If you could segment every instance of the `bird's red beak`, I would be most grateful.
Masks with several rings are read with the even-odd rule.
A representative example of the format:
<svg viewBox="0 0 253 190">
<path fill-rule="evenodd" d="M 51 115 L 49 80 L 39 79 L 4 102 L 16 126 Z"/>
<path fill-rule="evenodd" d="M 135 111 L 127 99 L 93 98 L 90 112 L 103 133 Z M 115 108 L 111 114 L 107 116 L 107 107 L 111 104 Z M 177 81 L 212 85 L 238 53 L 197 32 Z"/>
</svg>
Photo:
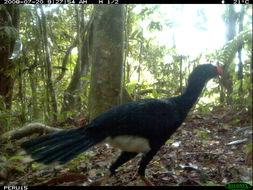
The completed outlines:
<svg viewBox="0 0 253 190">
<path fill-rule="evenodd" d="M 219 66 L 216 67 L 219 74 L 219 75 L 223 75 L 223 71 L 221 67 Z"/>
</svg>

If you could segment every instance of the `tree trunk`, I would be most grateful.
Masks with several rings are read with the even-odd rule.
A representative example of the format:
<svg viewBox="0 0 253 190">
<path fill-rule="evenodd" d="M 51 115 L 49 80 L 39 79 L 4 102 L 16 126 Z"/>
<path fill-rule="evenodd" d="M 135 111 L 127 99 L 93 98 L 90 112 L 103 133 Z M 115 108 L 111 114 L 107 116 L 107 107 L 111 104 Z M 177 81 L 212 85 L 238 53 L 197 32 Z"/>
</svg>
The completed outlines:
<svg viewBox="0 0 253 190">
<path fill-rule="evenodd" d="M 142 61 L 143 47 L 143 43 L 144 43 L 142 39 L 140 42 L 140 48 L 138 60 L 139 62 L 137 70 L 138 78 L 137 78 L 136 93 L 134 93 L 134 99 L 136 100 L 140 98 L 137 96 L 139 93 L 141 85 L 141 67 L 143 60 Z"/>
<path fill-rule="evenodd" d="M 94 118 L 101 113 L 106 111 L 113 107 L 120 104 L 121 97 L 122 91 L 122 81 L 123 59 L 123 44 L 124 32 L 123 34 L 124 26 L 124 5 L 95 5 L 95 16 L 93 25 L 92 52 L 91 84 L 90 88 L 89 101 L 89 109 L 90 119 Z"/>
<path fill-rule="evenodd" d="M 11 110 L 12 98 L 16 66 L 10 58 L 14 47 L 15 41 L 18 35 L 19 19 L 19 5 L 2 5 L 0 8 L 0 64 L 0 111 L 4 112 L 7 110 Z M 4 118 L 0 118 L 1 127 L 8 127 L 8 120 Z M 5 130 L 8 128 L 0 128 L 0 132 Z"/>
<path fill-rule="evenodd" d="M 69 61 L 69 57 L 71 53 L 71 52 L 73 49 L 74 48 L 77 46 L 78 42 L 78 40 L 75 40 L 71 46 L 66 50 L 66 54 L 64 56 L 61 67 L 62 69 L 61 73 L 58 75 L 55 81 L 55 83 L 57 83 L 61 81 L 65 74 L 67 69 L 66 67 Z"/>
<path fill-rule="evenodd" d="M 183 70 L 182 72 L 182 66 L 183 62 L 182 55 L 180 57 L 180 61 L 179 59 L 180 63 L 180 94 L 184 93 L 183 92 L 183 79 L 182 74 Z"/>
<path fill-rule="evenodd" d="M 123 88 L 122 91 L 122 96 L 121 103 L 123 103 L 132 102 L 133 100 L 133 99 L 126 89 L 127 88 Z"/>
<path fill-rule="evenodd" d="M 25 115 L 26 106 L 24 100 L 25 95 L 24 94 L 25 85 L 24 84 L 25 81 L 23 81 L 24 76 L 22 70 L 22 68 L 20 60 L 19 59 L 18 66 L 19 66 L 18 69 L 18 85 L 19 89 L 18 94 L 20 102 L 21 110 L 21 112 L 19 116 L 21 122 L 23 125 L 26 121 L 26 113 Z"/>
<path fill-rule="evenodd" d="M 35 80 L 36 80 L 35 76 L 34 75 L 34 70 L 38 63 L 37 64 L 38 54 L 38 47 L 36 44 L 36 47 L 34 49 L 34 61 L 33 65 L 29 65 L 28 73 L 30 85 L 32 95 L 31 102 L 32 110 L 31 117 L 30 121 L 34 119 L 38 119 L 39 117 L 39 111 L 37 98 L 37 88 Z M 29 61 L 27 55 L 27 53 L 23 48 L 22 52 L 23 55 L 23 59 L 26 65 L 27 63 L 28 65 Z"/>
<path fill-rule="evenodd" d="M 253 99 L 252 94 L 253 80 L 253 58 L 251 55 L 251 62 L 249 71 L 250 73 L 250 87 L 252 88 L 248 88 L 249 93 L 249 97 L 251 101 L 249 105 L 248 106 L 248 107 L 250 111 L 252 116 L 252 111 Z M 251 47 L 252 49 L 252 44 Z"/>
<path fill-rule="evenodd" d="M 52 115 L 54 120 L 56 121 L 57 119 L 57 114 L 58 110 L 56 97 L 53 81 L 52 63 L 51 61 L 49 48 L 48 41 L 48 36 L 46 24 L 46 18 L 43 9 L 42 5 L 40 5 L 41 15 L 41 20 L 43 33 L 43 37 L 45 53 L 46 72 L 47 83 L 47 87 L 49 91 L 49 95 L 51 100 L 52 110 L 53 110 Z"/>
<path fill-rule="evenodd" d="M 224 74 L 222 80 L 221 78 L 222 82 L 220 83 L 224 84 L 225 90 L 226 87 L 227 92 L 226 97 L 224 90 L 222 91 L 220 93 L 220 97 L 224 97 L 226 98 L 226 102 L 227 104 L 231 104 L 232 102 L 231 95 L 233 91 L 233 86 L 232 77 L 229 70 L 230 67 L 234 67 L 233 64 L 229 63 L 229 64 L 222 68 L 224 69 Z M 237 15 L 234 8 L 234 5 L 228 5 L 228 13 L 226 25 L 227 25 L 227 30 L 226 35 L 227 41 L 229 41 L 233 39 L 236 34 L 236 25 Z M 221 98 L 220 100 L 222 104 L 223 103 Z"/>
<path fill-rule="evenodd" d="M 39 47 L 41 47 L 43 53 L 42 54 L 38 54 L 38 61 L 41 66 L 41 78 L 43 82 L 43 86 L 41 90 L 44 94 L 43 93 L 44 101 L 41 103 L 43 103 L 43 107 L 44 119 L 45 121 L 49 121 L 50 119 L 50 112 L 51 114 L 50 108 L 49 91 L 47 87 L 46 80 L 46 67 L 44 62 L 45 62 L 44 56 L 45 52 L 45 50 L 43 47 L 43 42 L 39 41 L 38 46 Z M 39 7 L 35 6 L 35 12 L 37 20 L 35 21 L 37 21 L 36 26 L 37 24 L 37 28 L 35 28 L 35 33 L 37 38 L 40 39 L 40 38 L 43 34 L 42 24 L 38 8 Z"/>
<path fill-rule="evenodd" d="M 242 98 L 243 90 L 243 66 L 241 54 L 242 54 L 242 50 L 243 46 L 242 45 L 239 47 L 238 54 L 239 63 L 238 68 L 239 66 L 238 71 L 238 80 L 240 80 L 239 93 L 239 98 Z M 243 27 L 244 13 L 245 7 L 243 6 L 242 5 L 239 17 L 239 29 L 238 33 L 242 32 L 243 31 Z"/>
<path fill-rule="evenodd" d="M 0 106 L 0 110 L 2 108 L 9 110 L 11 109 L 12 98 L 12 94 L 14 82 L 14 77 L 15 67 L 12 60 L 7 58 L 11 57 L 12 52 L 14 47 L 15 41 L 17 37 L 17 32 L 19 25 L 19 6 L 17 5 L 2 5 L 0 8 L 0 43 L 1 41 L 0 48 L 0 96 L 2 96 L 3 101 L 3 105 Z"/>
<path fill-rule="evenodd" d="M 80 12 L 76 7 L 77 19 L 76 17 L 77 22 L 78 34 L 78 57 L 76 65 L 70 82 L 69 85 L 64 93 L 64 96 L 61 113 L 66 113 L 66 111 L 75 110 L 79 111 L 80 109 L 81 104 L 80 99 L 80 93 L 83 93 L 87 82 L 80 79 L 83 77 L 85 77 L 88 75 L 89 67 L 90 59 L 89 61 L 90 35 L 91 25 L 93 21 L 93 12 L 90 19 L 90 21 L 86 24 L 85 28 L 83 27 L 84 23 L 83 19 L 83 8 L 81 11 L 81 15 Z"/>
</svg>

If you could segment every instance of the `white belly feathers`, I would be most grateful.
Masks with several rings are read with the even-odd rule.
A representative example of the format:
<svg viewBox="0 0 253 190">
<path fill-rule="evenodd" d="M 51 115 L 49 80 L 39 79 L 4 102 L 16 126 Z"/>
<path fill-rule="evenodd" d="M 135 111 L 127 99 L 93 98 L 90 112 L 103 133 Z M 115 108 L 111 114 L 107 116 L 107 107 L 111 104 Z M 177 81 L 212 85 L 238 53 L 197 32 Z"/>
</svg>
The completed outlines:
<svg viewBox="0 0 253 190">
<path fill-rule="evenodd" d="M 146 138 L 134 136 L 124 135 L 120 135 L 122 136 L 111 137 L 107 137 L 104 142 L 107 143 L 113 147 L 118 148 L 124 151 L 131 152 L 143 152 L 143 153 L 147 152 L 152 148 L 150 148 L 148 140 Z"/>
</svg>

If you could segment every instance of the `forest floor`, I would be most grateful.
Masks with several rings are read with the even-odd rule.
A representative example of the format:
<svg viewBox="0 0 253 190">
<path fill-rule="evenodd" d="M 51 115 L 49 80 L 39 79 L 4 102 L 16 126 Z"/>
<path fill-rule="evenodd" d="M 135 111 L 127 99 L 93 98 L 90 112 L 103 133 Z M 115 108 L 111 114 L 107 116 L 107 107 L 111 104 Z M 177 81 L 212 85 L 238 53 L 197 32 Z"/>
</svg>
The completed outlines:
<svg viewBox="0 0 253 190">
<path fill-rule="evenodd" d="M 173 135 L 161 149 L 147 167 L 146 175 L 155 185 L 160 186 L 195 185 L 225 185 L 230 182 L 238 181 L 243 182 L 252 183 L 252 122 L 251 115 L 244 110 L 235 110 L 231 108 L 216 107 L 212 112 L 203 114 L 195 113 L 190 113 L 183 125 Z M 0 145 L 1 150 L 0 163 L 0 185 L 26 185 L 30 186 L 37 185 L 48 185 L 83 186 L 96 185 L 96 181 L 101 179 L 110 163 L 114 161 L 121 151 L 104 145 L 95 146 L 62 167 L 42 166 L 36 163 L 27 163 L 23 156 L 16 156 L 20 149 L 19 144 L 28 138 L 24 138 L 19 140 Z M 121 186 L 144 185 L 137 177 L 136 173 L 141 155 L 138 156 L 120 167 L 116 175 L 110 178 L 108 185 Z"/>
</svg>

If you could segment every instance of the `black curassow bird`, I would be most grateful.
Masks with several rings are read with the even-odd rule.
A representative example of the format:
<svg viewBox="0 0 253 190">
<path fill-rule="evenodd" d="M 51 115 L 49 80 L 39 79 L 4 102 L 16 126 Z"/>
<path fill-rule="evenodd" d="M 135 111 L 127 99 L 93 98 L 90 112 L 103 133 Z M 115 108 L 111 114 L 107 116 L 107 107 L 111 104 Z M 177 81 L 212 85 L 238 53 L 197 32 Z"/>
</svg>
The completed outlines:
<svg viewBox="0 0 253 190">
<path fill-rule="evenodd" d="M 205 85 L 210 79 L 222 74 L 222 68 L 218 66 L 214 66 L 210 64 L 204 64 L 196 67 L 190 75 L 188 81 L 188 86 L 182 95 L 168 98 L 156 99 L 145 99 L 133 102 L 127 103 L 117 106 L 95 118 L 91 123 L 83 127 L 74 128 L 52 133 L 29 140 L 20 145 L 37 161 L 46 164 L 57 162 L 64 164 L 91 147 L 102 142 L 107 143 L 122 150 L 121 154 L 115 162 L 110 167 L 107 177 L 114 174 L 116 169 L 123 164 L 133 158 L 139 153 L 144 154 L 140 162 L 138 173 L 143 181 L 148 185 L 153 185 L 145 176 L 145 171 L 146 167 L 160 148 L 183 122 L 192 106 L 195 104 L 201 92 Z M 102 185 L 106 183 L 105 179 Z"/>
</svg>

